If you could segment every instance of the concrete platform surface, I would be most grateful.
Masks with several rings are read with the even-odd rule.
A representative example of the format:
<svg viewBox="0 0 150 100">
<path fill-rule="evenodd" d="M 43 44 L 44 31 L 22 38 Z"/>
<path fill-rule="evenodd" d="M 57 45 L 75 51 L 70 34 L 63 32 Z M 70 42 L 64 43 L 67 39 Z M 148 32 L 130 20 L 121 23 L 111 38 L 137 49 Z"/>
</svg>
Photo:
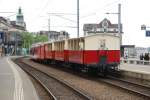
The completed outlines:
<svg viewBox="0 0 150 100">
<path fill-rule="evenodd" d="M 37 94 L 35 89 L 32 83 L 26 73 L 19 67 L 10 60 L 10 58 L 6 57 L 2 58 L 0 58 L 0 100 L 39 100 L 38 94 Z"/>
<path fill-rule="evenodd" d="M 121 70 L 123 70 L 135 72 L 147 74 L 150 74 L 150 65 L 144 65 L 130 64 L 121 64 L 120 67 Z"/>
<path fill-rule="evenodd" d="M 150 65 L 145 65 L 131 64 L 127 64 L 125 63 L 120 65 L 120 70 L 122 71 L 123 75 L 132 77 L 146 80 L 150 81 Z"/>
</svg>

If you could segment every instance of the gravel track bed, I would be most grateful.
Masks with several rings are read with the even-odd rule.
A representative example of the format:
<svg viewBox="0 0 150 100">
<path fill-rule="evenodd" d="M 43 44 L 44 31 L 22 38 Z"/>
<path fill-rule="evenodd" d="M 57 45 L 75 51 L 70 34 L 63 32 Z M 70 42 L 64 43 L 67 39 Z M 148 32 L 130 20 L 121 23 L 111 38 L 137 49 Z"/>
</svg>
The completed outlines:
<svg viewBox="0 0 150 100">
<path fill-rule="evenodd" d="M 84 78 L 74 75 L 58 69 L 37 63 L 34 62 L 28 59 L 24 59 L 23 61 L 27 63 L 31 63 L 29 64 L 33 66 L 33 67 L 38 69 L 48 74 L 52 74 L 55 75 L 61 79 L 62 79 L 70 84 L 71 84 L 75 87 L 80 89 L 95 97 L 98 100 L 146 100 L 146 98 L 134 94 L 126 91 L 119 88 L 114 87 L 110 85 L 106 84 L 102 82 L 102 83 L 94 81 Z"/>
<path fill-rule="evenodd" d="M 38 82 L 33 78 L 29 75 L 30 77 L 30 79 L 32 82 L 40 98 L 40 100 L 53 100 L 49 95 L 46 90 L 42 87 L 40 83 Z"/>
<path fill-rule="evenodd" d="M 71 88 L 65 85 L 52 77 L 49 76 L 29 66 L 25 65 L 24 64 L 19 62 L 19 63 L 17 62 L 23 70 L 24 70 L 29 73 L 33 76 L 37 78 L 36 79 L 40 80 L 49 90 L 53 93 L 57 100 L 89 100 L 83 96 L 79 95 L 81 94 L 75 91 Z"/>
<path fill-rule="evenodd" d="M 127 76 L 123 76 L 124 79 L 128 81 L 135 82 L 133 83 L 141 84 L 145 86 L 150 88 L 150 81 L 142 79 L 131 77 Z"/>
</svg>

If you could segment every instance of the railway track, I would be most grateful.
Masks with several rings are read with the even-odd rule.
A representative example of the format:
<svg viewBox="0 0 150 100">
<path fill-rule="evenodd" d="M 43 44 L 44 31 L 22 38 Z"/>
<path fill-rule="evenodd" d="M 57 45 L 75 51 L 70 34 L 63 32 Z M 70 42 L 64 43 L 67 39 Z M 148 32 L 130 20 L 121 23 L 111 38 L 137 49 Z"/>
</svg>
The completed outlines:
<svg viewBox="0 0 150 100">
<path fill-rule="evenodd" d="M 53 98 L 53 100 L 92 100 L 94 99 L 90 96 L 77 89 L 72 86 L 71 86 L 63 81 L 62 83 L 62 80 L 58 79 L 54 76 L 50 76 L 40 71 L 21 61 L 21 59 L 17 59 L 13 61 L 17 64 L 25 71 L 33 77 L 38 81 L 40 82 L 40 83 L 48 92 Z"/>
<path fill-rule="evenodd" d="M 135 93 L 142 96 L 150 99 L 150 87 L 142 85 L 143 84 L 140 84 L 130 81 L 118 78 L 110 76 L 106 77 L 108 78 L 102 78 L 98 79 L 98 81 L 103 82 L 104 82 L 113 86 L 121 88 L 133 93 Z"/>
</svg>

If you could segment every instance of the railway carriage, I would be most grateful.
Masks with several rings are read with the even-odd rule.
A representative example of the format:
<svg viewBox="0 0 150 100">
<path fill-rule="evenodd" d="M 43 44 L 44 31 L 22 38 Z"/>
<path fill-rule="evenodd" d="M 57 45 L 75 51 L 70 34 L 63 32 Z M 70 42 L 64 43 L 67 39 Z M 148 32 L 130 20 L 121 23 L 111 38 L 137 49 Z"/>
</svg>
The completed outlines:
<svg viewBox="0 0 150 100">
<path fill-rule="evenodd" d="M 45 58 L 45 51 L 44 44 L 40 44 L 39 49 L 40 47 L 40 60 L 44 60 Z"/>
<path fill-rule="evenodd" d="M 65 45 L 65 41 L 64 40 L 62 41 L 58 41 L 54 42 L 54 52 L 55 50 L 54 54 L 54 56 L 55 54 L 54 59 L 58 61 L 63 61 L 61 62 L 65 61 L 64 57 L 65 59 L 65 50 L 64 52 Z"/>
<path fill-rule="evenodd" d="M 40 58 L 40 45 L 38 44 L 34 44 L 30 50 L 30 56 L 31 58 L 36 60 Z"/>
<path fill-rule="evenodd" d="M 48 60 L 54 59 L 54 55 L 53 44 L 52 42 L 48 42 L 44 44 L 45 52 L 45 59 Z"/>
<path fill-rule="evenodd" d="M 94 71 L 104 73 L 108 72 L 108 70 L 116 70 L 118 67 L 119 62 L 120 64 L 120 40 L 119 36 L 116 36 L 103 33 L 105 34 L 96 34 L 84 37 L 68 39 L 67 40 L 55 41 L 56 42 L 43 43 L 35 47 L 34 46 L 30 49 L 35 51 L 35 54 L 34 54 L 32 50 L 32 54 L 37 55 L 37 59 L 51 61 L 51 60 L 62 63 L 63 64 L 67 64 L 79 69 L 86 69 L 89 71 L 93 70 L 94 68 Z"/>
<path fill-rule="evenodd" d="M 105 34 L 97 34 L 85 37 L 84 42 L 84 64 L 91 68 L 96 68 L 98 71 L 103 72 L 108 71 L 110 69 L 115 69 L 117 68 L 119 63 L 120 63 L 120 38 L 117 36 L 107 34 L 103 33 Z"/>
</svg>

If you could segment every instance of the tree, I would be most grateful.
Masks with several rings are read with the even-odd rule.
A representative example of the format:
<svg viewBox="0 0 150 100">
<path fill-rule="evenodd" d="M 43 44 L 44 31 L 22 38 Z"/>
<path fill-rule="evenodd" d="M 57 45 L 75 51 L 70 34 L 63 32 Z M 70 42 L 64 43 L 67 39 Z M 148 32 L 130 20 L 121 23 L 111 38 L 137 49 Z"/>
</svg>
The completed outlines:
<svg viewBox="0 0 150 100">
<path fill-rule="evenodd" d="M 44 35 L 36 35 L 36 37 L 34 37 L 34 43 L 40 42 L 44 42 L 48 41 L 48 37 Z"/>
<path fill-rule="evenodd" d="M 34 40 L 33 34 L 28 32 L 24 32 L 20 33 L 20 34 L 22 38 L 22 48 L 30 48 Z"/>
<path fill-rule="evenodd" d="M 22 38 L 22 48 L 26 48 L 28 51 L 29 49 L 33 43 L 44 42 L 48 41 L 48 37 L 44 35 L 35 35 L 35 36 L 31 33 L 27 32 L 24 32 L 20 33 L 20 34 Z"/>
</svg>

